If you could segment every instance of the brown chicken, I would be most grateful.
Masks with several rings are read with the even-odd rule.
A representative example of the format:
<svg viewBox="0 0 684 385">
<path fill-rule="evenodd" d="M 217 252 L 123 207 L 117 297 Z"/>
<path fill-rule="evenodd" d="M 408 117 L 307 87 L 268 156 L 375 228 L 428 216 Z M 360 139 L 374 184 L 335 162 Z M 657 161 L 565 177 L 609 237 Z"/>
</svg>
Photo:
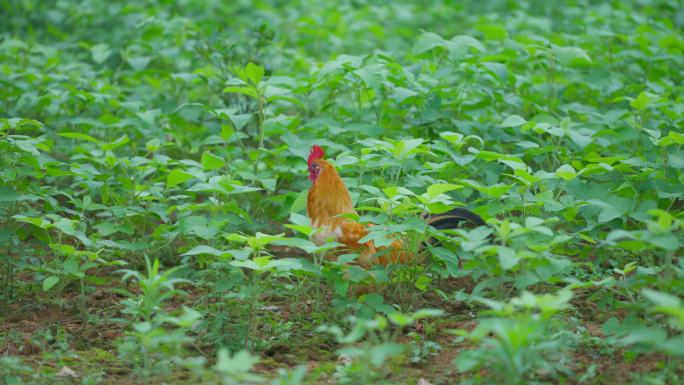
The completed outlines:
<svg viewBox="0 0 684 385">
<path fill-rule="evenodd" d="M 333 240 L 344 245 L 341 251 L 357 252 L 359 256 L 356 261 L 364 268 L 369 268 L 376 264 L 406 263 L 415 255 L 396 239 L 388 248 L 376 247 L 372 241 L 362 243 L 358 241 L 368 234 L 368 229 L 364 225 L 343 216 L 343 214 L 356 214 L 348 190 L 346 186 L 333 166 L 323 158 L 325 154 L 321 147 L 314 145 L 308 159 L 309 178 L 313 184 L 308 193 L 307 204 L 307 213 L 313 226 L 319 229 L 313 236 L 313 241 L 320 246 L 329 240 Z M 479 226 L 486 224 L 481 217 L 466 209 L 460 208 L 455 208 L 443 214 L 427 216 L 426 220 L 428 224 L 438 229 L 457 228 L 463 221 Z"/>
</svg>

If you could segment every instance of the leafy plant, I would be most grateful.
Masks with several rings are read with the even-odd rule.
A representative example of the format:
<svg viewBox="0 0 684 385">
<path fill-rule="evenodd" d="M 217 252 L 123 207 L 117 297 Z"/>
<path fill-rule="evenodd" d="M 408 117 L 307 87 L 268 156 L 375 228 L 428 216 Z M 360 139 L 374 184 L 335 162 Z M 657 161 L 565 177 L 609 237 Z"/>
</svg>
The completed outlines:
<svg viewBox="0 0 684 385">
<path fill-rule="evenodd" d="M 486 304 L 491 310 L 485 313 L 493 316 L 485 319 L 470 333 L 460 330 L 456 332 L 479 344 L 479 348 L 462 352 L 454 361 L 461 372 L 475 372 L 481 368 L 488 368 L 492 380 L 509 384 L 524 384 L 546 375 L 552 375 L 556 372 L 570 374 L 564 366 L 563 350 L 567 348 L 568 338 L 562 330 L 553 330 L 552 316 L 566 308 L 572 296 L 572 292 L 567 289 L 556 294 L 536 295 L 526 292 L 506 303 L 480 298 L 474 300 Z M 475 374 L 474 382 L 480 377 Z"/>
<path fill-rule="evenodd" d="M 162 1 L 129 2 L 0 1 L 0 286 L 0 352 L 5 383 L 54 383 L 64 365 L 79 375 L 78 382 L 127 382 L 132 372 L 150 383 L 196 382 L 310 383 L 325 382 L 485 382 L 680 383 L 683 368 L 678 313 L 684 293 L 683 230 L 684 169 L 683 94 L 684 40 L 681 5 L 671 0 L 541 2 L 523 1 L 288 2 Z M 310 238 L 315 232 L 306 215 L 308 181 L 305 161 L 312 145 L 323 146 L 348 187 L 358 215 L 348 216 L 372 227 L 365 240 L 386 245 L 399 238 L 418 257 L 406 263 L 362 269 L 335 241 L 318 247 Z M 461 205 L 484 217 L 488 226 L 442 231 L 426 226 L 422 218 Z M 329 335 L 314 332 L 323 324 L 338 328 L 349 359 L 333 354 Z M 455 378 L 442 359 L 456 355 L 461 374 Z M 413 319 L 418 308 L 441 309 L 428 320 Z M 350 315 L 359 326 L 353 339 L 342 329 Z M 455 345 L 446 330 L 459 329 Z M 115 272 L 125 266 L 123 281 Z M 111 324 L 122 319 L 124 330 Z"/>
<path fill-rule="evenodd" d="M 130 298 L 123 301 L 124 313 L 129 315 L 133 318 L 125 321 L 130 329 L 119 348 L 122 356 L 129 360 L 142 364 L 139 374 L 146 378 L 153 376 L 156 371 L 165 370 L 169 364 L 182 362 L 182 358 L 186 345 L 192 342 L 194 338 L 188 335 L 203 315 L 190 307 L 183 307 L 181 315 L 173 316 L 164 308 L 165 302 L 174 296 L 185 293 L 174 286 L 184 281 L 171 276 L 176 269 L 170 269 L 163 272 L 159 270 L 159 259 L 152 261 L 146 256 L 145 261 L 147 270 L 145 275 L 133 270 L 123 270 L 123 280 L 133 280 L 140 291 L 140 295 L 129 292 L 124 293 Z"/>
</svg>

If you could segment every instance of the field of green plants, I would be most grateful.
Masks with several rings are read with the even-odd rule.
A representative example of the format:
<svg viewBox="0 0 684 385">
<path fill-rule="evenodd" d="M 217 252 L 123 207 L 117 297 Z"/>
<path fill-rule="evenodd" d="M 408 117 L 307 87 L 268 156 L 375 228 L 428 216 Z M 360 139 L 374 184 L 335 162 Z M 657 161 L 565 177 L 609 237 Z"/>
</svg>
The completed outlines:
<svg viewBox="0 0 684 385">
<path fill-rule="evenodd" d="M 361 384 L 682 384 L 684 377 L 684 7 L 679 0 L 592 1 L 418 0 L 400 2 L 361 0 L 200 0 L 80 1 L 58 0 L 0 0 L 0 384 Z M 313 144 L 321 145 L 348 187 L 362 223 L 374 224 L 369 235 L 378 245 L 400 238 L 425 243 L 425 258 L 365 270 L 353 262 L 356 255 L 329 256 L 336 243 L 315 245 L 305 207 L 310 183 L 306 159 Z M 440 213 L 457 206 L 469 208 L 486 220 L 487 226 L 426 232 L 420 213 Z"/>
</svg>

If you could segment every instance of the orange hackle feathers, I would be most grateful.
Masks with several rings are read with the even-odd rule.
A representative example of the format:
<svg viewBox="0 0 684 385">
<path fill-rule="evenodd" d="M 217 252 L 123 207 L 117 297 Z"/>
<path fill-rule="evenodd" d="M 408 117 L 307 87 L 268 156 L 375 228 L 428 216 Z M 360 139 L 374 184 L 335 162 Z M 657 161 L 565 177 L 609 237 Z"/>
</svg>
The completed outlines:
<svg viewBox="0 0 684 385">
<path fill-rule="evenodd" d="M 318 172 L 317 177 L 308 193 L 307 206 L 307 212 L 313 223 L 317 221 L 321 222 L 334 221 L 339 221 L 343 218 L 335 218 L 337 215 L 353 213 L 355 212 L 346 186 L 337 173 L 334 167 L 325 160 L 320 159 L 315 161 L 321 169 Z"/>
</svg>

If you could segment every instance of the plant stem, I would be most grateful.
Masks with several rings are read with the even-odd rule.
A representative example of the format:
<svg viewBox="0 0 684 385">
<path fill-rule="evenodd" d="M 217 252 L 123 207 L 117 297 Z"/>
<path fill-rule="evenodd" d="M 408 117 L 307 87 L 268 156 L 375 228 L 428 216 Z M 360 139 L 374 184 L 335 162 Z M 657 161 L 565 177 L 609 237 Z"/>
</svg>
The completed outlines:
<svg viewBox="0 0 684 385">
<path fill-rule="evenodd" d="M 10 235 L 8 248 L 7 255 L 8 259 L 7 262 L 7 272 L 5 281 L 4 294 L 4 304 L 3 308 L 4 310 L 3 314 L 8 314 L 8 310 L 10 298 L 12 294 L 13 278 L 12 252 L 12 235 Z"/>
<path fill-rule="evenodd" d="M 83 323 L 82 328 L 85 328 L 86 316 L 86 308 L 85 287 L 84 280 L 82 277 L 80 280 L 81 301 L 81 315 Z"/>
<path fill-rule="evenodd" d="M 257 271 L 253 271 L 252 274 L 251 292 L 251 296 L 249 306 L 248 318 L 247 323 L 247 331 L 245 337 L 244 345 L 244 349 L 249 350 L 253 350 L 248 348 L 250 343 L 251 338 L 250 337 L 253 331 L 253 321 L 259 289 L 258 285 L 259 283 L 259 274 Z M 254 346 L 253 340 L 251 341 L 252 349 Z M 261 255 L 257 251 L 257 256 Z"/>
<path fill-rule="evenodd" d="M 316 276 L 315 292 L 316 291 L 315 311 L 318 312 L 320 309 L 320 304 L 322 300 L 321 295 L 320 287 L 321 285 L 321 276 L 320 274 Z M 314 256 L 315 260 L 315 264 L 318 266 L 320 272 L 321 271 L 322 273 L 322 253 L 315 253 Z"/>
<path fill-rule="evenodd" d="M 265 137 L 264 128 L 264 111 L 265 105 L 264 101 L 263 96 L 259 90 L 257 96 L 258 104 L 257 121 L 258 137 L 259 135 L 258 142 L 257 157 L 254 166 L 254 181 L 258 180 L 257 179 L 258 167 L 260 162 L 261 154 L 264 147 L 264 135 Z"/>
<path fill-rule="evenodd" d="M 400 165 L 398 169 L 397 173 L 395 177 L 394 184 L 395 186 L 398 182 L 398 180 L 403 170 L 403 165 Z"/>
</svg>

